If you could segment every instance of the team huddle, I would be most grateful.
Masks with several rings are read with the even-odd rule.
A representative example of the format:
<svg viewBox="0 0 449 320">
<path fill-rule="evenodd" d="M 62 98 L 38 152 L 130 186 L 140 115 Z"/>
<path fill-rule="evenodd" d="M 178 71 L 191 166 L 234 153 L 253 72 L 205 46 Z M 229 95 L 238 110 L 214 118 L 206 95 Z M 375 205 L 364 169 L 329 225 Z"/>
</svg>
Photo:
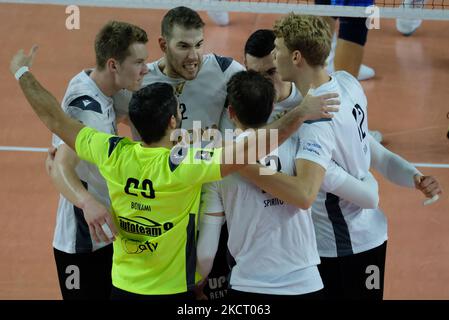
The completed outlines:
<svg viewBox="0 0 449 320">
<path fill-rule="evenodd" d="M 70 81 L 61 105 L 29 72 L 36 50 L 34 46 L 28 56 L 21 51 L 13 57 L 10 67 L 31 106 L 44 124 L 54 133 L 53 146 L 56 150 L 47 161 L 49 174 L 61 194 L 58 209 L 53 245 L 61 292 L 64 299 L 174 299 L 179 301 L 214 299 L 363 299 L 382 300 L 383 294 L 388 222 L 378 206 L 378 184 L 369 169 L 374 169 L 397 185 L 419 189 L 428 199 L 442 192 L 435 178 L 423 175 L 410 163 L 385 148 L 369 134 L 367 99 L 358 80 L 344 70 L 327 74 L 326 61 L 331 48 L 332 30 L 322 17 L 290 14 L 277 21 L 272 30 L 257 30 L 249 36 L 244 47 L 244 66 L 232 58 L 203 53 L 203 21 L 196 11 L 185 7 L 177 7 L 168 11 L 162 19 L 159 45 L 164 57 L 148 64 L 147 33 L 139 27 L 125 22 L 111 21 L 102 28 L 95 38 L 96 67 L 82 71 Z M 176 134 L 184 128 L 194 137 L 196 121 L 204 132 L 234 130 L 234 137 L 218 142 L 213 138 L 198 144 L 190 144 Z M 67 288 L 67 268 L 71 264 L 80 268 L 80 287 Z M 133 139 L 118 136 L 117 122 L 129 124 Z"/>
</svg>

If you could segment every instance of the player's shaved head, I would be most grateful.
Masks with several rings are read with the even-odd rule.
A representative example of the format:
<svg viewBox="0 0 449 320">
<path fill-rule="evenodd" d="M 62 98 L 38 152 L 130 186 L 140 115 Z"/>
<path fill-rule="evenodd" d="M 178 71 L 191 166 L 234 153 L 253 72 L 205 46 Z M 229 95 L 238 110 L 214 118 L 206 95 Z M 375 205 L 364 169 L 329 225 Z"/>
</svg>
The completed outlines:
<svg viewBox="0 0 449 320">
<path fill-rule="evenodd" d="M 168 39 L 170 38 L 173 29 L 175 25 L 179 26 L 185 29 L 202 29 L 205 25 L 201 18 L 197 12 L 189 8 L 183 6 L 179 6 L 172 9 L 167 12 L 163 18 L 161 24 L 161 32 L 162 36 Z"/>
</svg>

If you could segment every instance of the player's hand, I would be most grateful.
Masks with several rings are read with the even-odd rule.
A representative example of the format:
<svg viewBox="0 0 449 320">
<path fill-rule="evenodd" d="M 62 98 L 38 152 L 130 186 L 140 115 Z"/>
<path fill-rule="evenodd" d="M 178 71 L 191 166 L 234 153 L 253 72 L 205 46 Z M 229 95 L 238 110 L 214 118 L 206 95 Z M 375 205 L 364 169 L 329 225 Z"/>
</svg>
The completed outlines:
<svg viewBox="0 0 449 320">
<path fill-rule="evenodd" d="M 204 293 L 204 288 L 208 280 L 208 278 L 206 278 L 204 279 L 195 285 L 194 290 L 194 292 L 196 300 L 208 300 L 208 298 Z"/>
<path fill-rule="evenodd" d="M 115 237 L 118 233 L 117 229 L 114 223 L 111 215 L 106 207 L 95 199 L 95 198 L 91 196 L 84 200 L 83 199 L 83 204 L 82 209 L 84 213 L 84 217 L 89 227 L 89 229 L 92 239 L 98 242 L 102 241 L 108 243 L 115 240 Z"/>
<path fill-rule="evenodd" d="M 45 163 L 45 167 L 48 175 L 51 175 L 51 173 L 53 166 L 55 158 L 55 157 L 57 150 L 58 149 L 52 146 L 48 149 L 47 157 Z"/>
<path fill-rule="evenodd" d="M 438 182 L 433 176 L 422 176 L 418 174 L 414 176 L 414 180 L 416 189 L 420 190 L 427 198 L 433 198 L 433 197 L 442 193 L 442 191 Z"/>
<path fill-rule="evenodd" d="M 12 59 L 10 63 L 10 70 L 13 75 L 15 75 L 18 70 L 22 67 L 24 66 L 31 67 L 36 53 L 38 48 L 35 44 L 31 49 L 28 55 L 26 55 L 22 49 L 17 52 Z"/>
<path fill-rule="evenodd" d="M 308 94 L 304 98 L 299 107 L 301 111 L 301 115 L 308 120 L 315 120 L 325 118 L 331 118 L 335 115 L 333 113 L 339 111 L 340 102 L 338 93 L 328 93 L 316 96 L 311 95 L 311 89 Z"/>
</svg>

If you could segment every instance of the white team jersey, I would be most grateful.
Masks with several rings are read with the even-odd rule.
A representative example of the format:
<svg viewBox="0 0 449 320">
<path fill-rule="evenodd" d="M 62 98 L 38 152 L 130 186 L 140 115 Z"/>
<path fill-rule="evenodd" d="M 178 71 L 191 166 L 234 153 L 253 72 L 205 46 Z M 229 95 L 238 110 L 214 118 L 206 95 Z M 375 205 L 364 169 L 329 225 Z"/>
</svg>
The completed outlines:
<svg viewBox="0 0 449 320">
<path fill-rule="evenodd" d="M 273 111 L 268 120 L 268 124 L 269 123 L 275 120 L 279 117 L 279 115 L 286 111 L 288 111 L 293 108 L 299 105 L 301 102 L 303 98 L 301 94 L 294 84 L 292 82 L 290 95 L 285 99 L 281 101 L 274 104 L 274 106 Z"/>
<path fill-rule="evenodd" d="M 171 78 L 162 73 L 158 65 L 160 60 L 148 64 L 149 73 L 144 76 L 142 87 L 157 82 L 162 82 L 171 84 L 175 89 L 180 105 L 182 116 L 182 128 L 189 130 L 193 128 L 193 121 L 201 121 L 201 129 L 209 128 L 213 127 L 226 129 L 233 127 L 227 114 L 226 98 L 227 96 L 226 85 L 229 79 L 237 72 L 244 70 L 243 66 L 231 58 L 218 56 L 214 54 L 207 54 L 203 56 L 202 64 L 196 78 L 192 80 L 187 80 L 180 78 Z M 127 112 L 131 93 L 123 89 L 120 93 L 114 96 L 114 101 L 121 114 Z M 134 130 L 133 134 L 136 139 L 136 133 Z"/>
<path fill-rule="evenodd" d="M 105 96 L 90 77 L 86 71 L 82 71 L 73 78 L 69 84 L 62 102 L 62 108 L 69 116 L 80 121 L 85 125 L 110 134 L 116 134 L 115 114 L 112 98 Z M 54 248 L 67 253 L 84 253 L 94 251 L 105 246 L 107 243 L 97 243 L 91 239 L 88 226 L 84 218 L 82 210 L 76 207 L 60 194 L 53 244 Z M 98 200 L 108 208 L 110 207 L 110 201 L 106 182 L 99 172 L 96 166 L 85 161 L 80 161 L 76 168 L 77 175 L 89 192 Z M 64 143 L 59 137 L 53 134 L 53 146 L 57 147 Z"/>
<path fill-rule="evenodd" d="M 370 151 L 368 139 L 367 100 L 363 90 L 358 81 L 347 72 L 342 71 L 331 74 L 332 79 L 315 90 L 315 96 L 327 92 L 338 92 L 341 100 L 340 110 L 333 119 L 320 120 L 303 124 L 299 131 L 301 139 L 300 143 L 299 158 L 312 161 L 322 166 L 326 169 L 332 160 L 353 176 L 359 179 L 365 178 L 370 166 Z M 387 225 L 385 215 L 378 209 L 363 209 L 321 189 L 312 207 L 313 217 L 320 256 L 325 257 L 333 257 L 350 255 L 365 251 L 381 245 L 387 238 Z"/>
<path fill-rule="evenodd" d="M 320 290 L 323 286 L 317 267 L 320 261 L 317 249 L 313 223 L 310 210 L 303 210 L 288 204 L 262 190 L 236 174 L 232 174 L 221 181 L 203 185 L 203 191 L 201 213 L 208 213 L 225 212 L 229 234 L 228 243 L 228 249 L 236 264 L 233 266 L 230 279 L 230 285 L 233 289 L 241 291 L 267 294 L 296 295 L 308 293 Z M 278 156 L 270 155 L 261 160 L 261 163 L 268 164 L 272 169 L 277 170 L 289 175 L 295 175 L 295 160 L 299 145 L 298 136 L 296 133 L 280 146 L 277 152 Z"/>
</svg>

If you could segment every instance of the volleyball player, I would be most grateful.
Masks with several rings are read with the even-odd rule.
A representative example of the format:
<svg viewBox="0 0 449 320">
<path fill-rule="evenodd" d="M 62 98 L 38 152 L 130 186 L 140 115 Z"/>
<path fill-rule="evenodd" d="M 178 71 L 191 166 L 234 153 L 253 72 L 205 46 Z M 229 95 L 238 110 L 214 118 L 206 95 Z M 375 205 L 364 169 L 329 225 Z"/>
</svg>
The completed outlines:
<svg viewBox="0 0 449 320">
<path fill-rule="evenodd" d="M 57 268 L 60 287 L 63 299 L 109 299 L 111 290 L 112 244 L 101 226 L 105 223 L 112 232 L 117 233 L 109 211 L 110 202 L 106 182 L 100 174 L 97 167 L 85 161 L 80 161 L 75 152 L 54 134 L 53 145 L 57 150 L 50 174 L 55 185 L 61 194 L 58 206 L 56 224 L 53 243 L 55 260 Z M 116 134 L 116 116 L 113 104 L 112 95 L 124 88 L 134 91 L 139 89 L 147 69 L 145 62 L 148 55 L 146 47 L 147 37 L 145 31 L 138 27 L 124 22 L 113 21 L 106 24 L 96 36 L 95 45 L 96 65 L 94 69 L 87 69 L 80 72 L 70 81 L 62 103 L 63 110 L 71 117 L 102 132 Z M 67 285 L 67 279 L 74 276 L 74 272 L 79 275 L 80 285 L 73 288 Z M 71 266 L 77 266 L 76 271 L 72 271 Z"/>
<path fill-rule="evenodd" d="M 220 56 L 212 53 L 204 54 L 204 22 L 196 11 L 183 6 L 170 9 L 164 16 L 161 22 L 161 35 L 158 41 L 160 48 L 164 55 L 161 59 L 148 64 L 149 73 L 144 76 L 143 85 L 159 82 L 168 83 L 173 86 L 180 104 L 182 119 L 182 128 L 192 131 L 194 122 L 198 122 L 198 127 L 204 130 L 208 128 L 218 128 L 222 130 L 234 128 L 228 117 L 226 107 L 226 84 L 234 73 L 245 69 L 242 65 L 231 58 Z M 228 268 L 226 263 L 217 262 L 217 268 L 214 268 L 206 285 L 205 291 L 209 297 L 223 298 L 226 293 Z M 114 101 L 118 109 L 126 113 L 131 96 L 129 91 L 124 90 L 114 97 Z M 226 243 L 226 227 L 222 233 L 222 243 Z M 135 139 L 139 139 L 137 132 L 133 130 Z M 218 256 L 224 257 L 226 248 L 222 247 L 224 252 Z M 191 135 L 195 138 L 199 136 Z"/>
<path fill-rule="evenodd" d="M 310 122 L 302 126 L 299 132 L 300 140 L 300 148 L 296 165 L 297 171 L 296 178 L 278 174 L 271 176 L 259 176 L 258 171 L 245 170 L 240 173 L 264 190 L 292 204 L 300 204 L 304 201 L 311 206 L 321 263 L 319 267 L 327 298 L 382 299 L 387 235 L 387 226 L 385 217 L 379 209 L 365 209 L 324 190 L 320 186 L 328 165 L 334 161 L 357 179 L 367 175 L 371 163 L 389 178 L 398 181 L 393 169 L 404 183 L 413 184 L 415 179 L 418 188 L 429 197 L 442 192 L 433 177 L 423 177 L 414 169 L 395 158 L 379 162 L 371 158 L 371 145 L 375 143 L 368 133 L 367 116 L 367 102 L 362 88 L 356 79 L 346 72 L 342 71 L 328 75 L 325 69 L 325 60 L 330 49 L 331 31 L 321 17 L 302 16 L 291 14 L 275 24 L 276 37 L 275 62 L 281 77 L 285 81 L 293 81 L 299 90 L 304 94 L 310 89 L 310 84 L 316 86 L 315 93 L 334 89 L 342 95 L 342 109 L 334 119 Z M 366 286 L 367 266 L 377 266 L 379 273 L 379 286 L 373 290 Z M 310 185 L 309 193 L 300 193 L 304 185 Z M 388 159 L 376 156 L 376 159 Z M 426 184 L 419 184 L 425 180 Z"/>
</svg>

